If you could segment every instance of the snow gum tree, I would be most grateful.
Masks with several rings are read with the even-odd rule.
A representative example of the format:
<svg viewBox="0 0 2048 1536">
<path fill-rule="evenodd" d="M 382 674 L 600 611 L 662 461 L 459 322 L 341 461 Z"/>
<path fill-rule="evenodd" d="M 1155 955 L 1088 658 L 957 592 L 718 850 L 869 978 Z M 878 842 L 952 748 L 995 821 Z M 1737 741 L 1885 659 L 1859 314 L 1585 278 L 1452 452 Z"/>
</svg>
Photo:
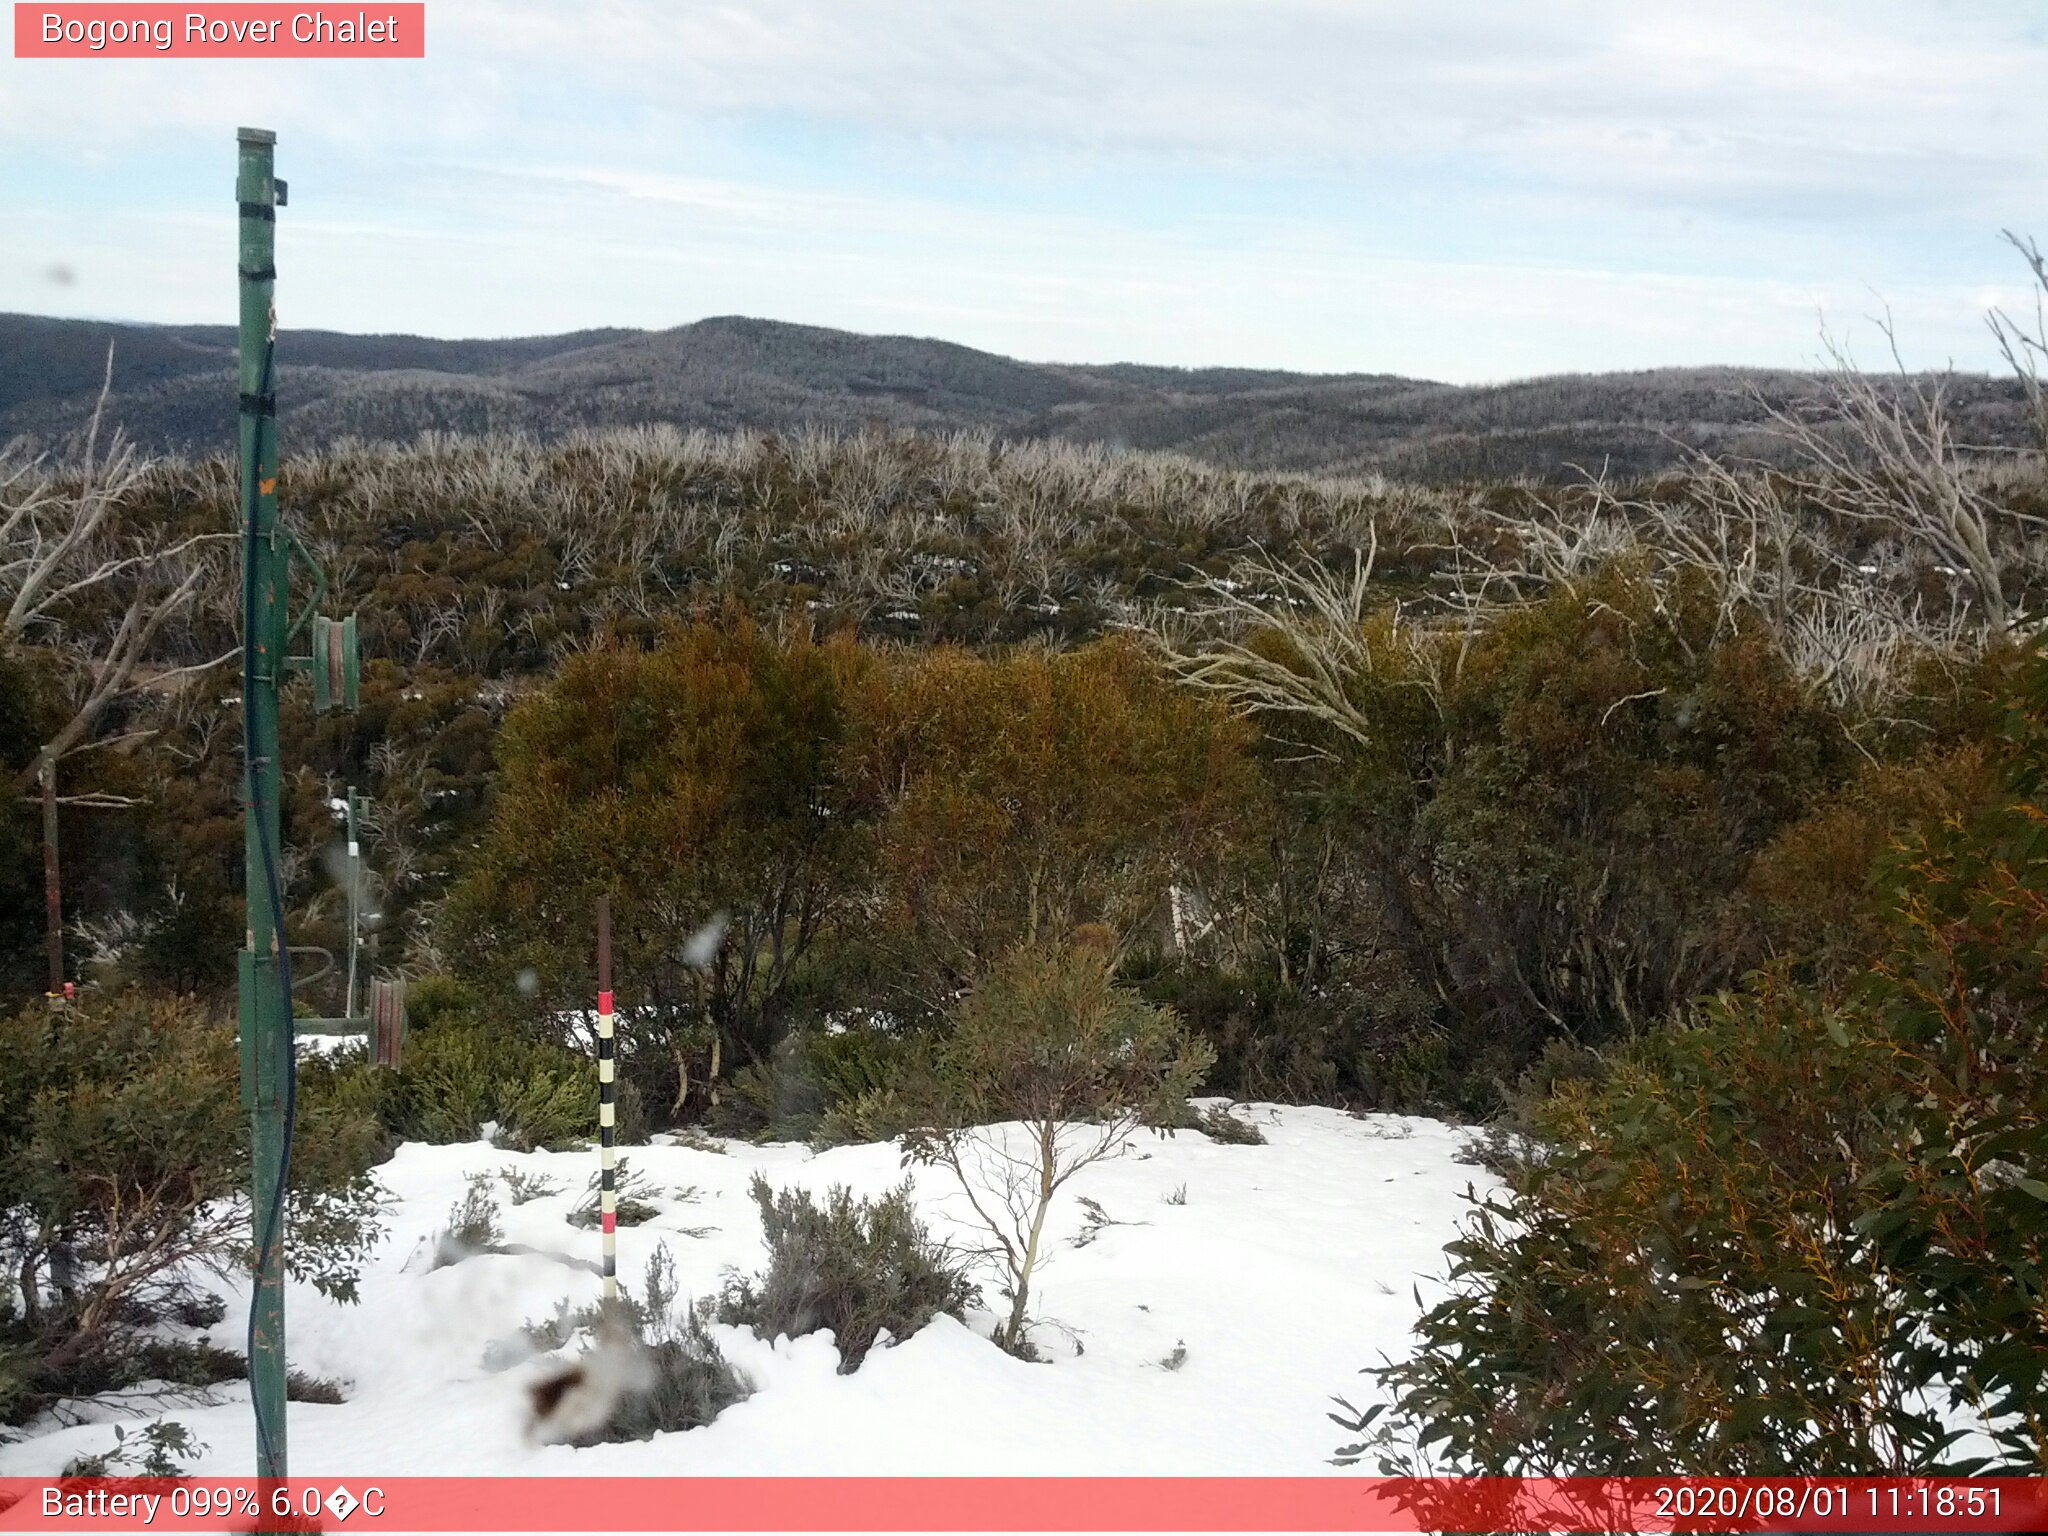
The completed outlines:
<svg viewBox="0 0 2048 1536">
<path fill-rule="evenodd" d="M 500 747 L 502 770 L 489 829 L 447 911 L 460 968 L 503 988 L 527 969 L 552 1007 L 586 1006 L 595 986 L 589 939 L 597 894 L 611 892 L 628 1044 L 672 1065 L 660 1100 L 679 1113 L 692 1086 L 771 1049 L 787 987 L 816 939 L 856 892 L 864 830 L 839 766 L 847 726 L 846 689 L 871 660 L 852 643 L 814 641 L 800 625 L 777 631 L 730 614 L 723 621 L 672 625 L 654 650 L 611 644 L 576 657 L 509 717 Z"/>
<path fill-rule="evenodd" d="M 957 1180 L 1004 1273 L 1012 1307 L 995 1340 L 1010 1353 L 1029 1353 L 1024 1335 L 1032 1282 L 1044 1255 L 1047 1218 L 1057 1194 L 1083 1169 L 1118 1154 L 1141 1127 L 1166 1128 L 1186 1120 L 1186 1101 L 1214 1060 L 1212 1048 L 1187 1034 L 1178 1015 L 1117 984 L 1102 944 L 1025 946 L 1013 949 L 957 1008 L 950 1033 L 932 1046 L 907 1087 L 905 1162 L 943 1168 Z"/>
<path fill-rule="evenodd" d="M 988 658 L 950 649 L 899 659 L 886 690 L 873 699 L 860 771 L 880 809 L 876 853 L 882 929 L 917 989 L 935 1001 L 976 982 L 1011 946 L 1055 939 L 1082 924 L 1104 924 L 1127 949 L 1166 905 L 1170 887 L 1209 887 L 1241 852 L 1261 791 L 1250 750 L 1253 730 L 1214 702 L 1178 687 L 1140 647 L 1113 639 L 1063 654 L 1024 650 Z"/>
<path fill-rule="evenodd" d="M 1483 1199 L 1450 1249 L 1452 1293 L 1423 1316 L 1413 1357 L 1378 1373 L 1439 1468 L 1502 1475 L 1626 1473 L 2042 1473 L 2048 1466 L 2048 1064 L 2040 1034 L 2048 1003 L 2048 658 L 2016 690 L 1999 758 L 2002 786 L 1971 812 L 1933 818 L 1880 863 L 1876 882 L 1891 898 L 1879 944 L 1855 973 L 1807 986 L 1776 969 L 1610 1055 L 1599 1075 L 1564 1084 L 1536 1109 L 1540 1146 L 1511 1170 L 1509 1191 Z"/>
</svg>

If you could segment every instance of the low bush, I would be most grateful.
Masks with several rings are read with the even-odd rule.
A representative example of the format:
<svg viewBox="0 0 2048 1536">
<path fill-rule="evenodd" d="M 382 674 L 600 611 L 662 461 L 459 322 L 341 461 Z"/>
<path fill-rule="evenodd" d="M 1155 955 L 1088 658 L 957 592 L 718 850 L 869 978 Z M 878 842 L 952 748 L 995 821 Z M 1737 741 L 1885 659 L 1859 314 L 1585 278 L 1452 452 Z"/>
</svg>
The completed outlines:
<svg viewBox="0 0 2048 1536">
<path fill-rule="evenodd" d="M 234 1030 L 190 1001 L 128 991 L 88 995 L 61 1009 L 39 1002 L 0 1022 L 0 1268 L 13 1292 L 0 1309 L 0 1390 L 10 1419 L 19 1420 L 53 1397 L 106 1390 L 176 1373 L 183 1363 L 205 1369 L 201 1346 L 166 1343 L 155 1325 L 212 1311 L 198 1285 L 205 1273 L 227 1274 L 247 1262 L 249 1121 L 241 1102 Z M 287 1271 L 337 1299 L 353 1301 L 358 1267 L 379 1232 L 378 1191 L 368 1175 L 377 1129 L 365 1114 L 307 1082 L 298 1095 Z"/>
<path fill-rule="evenodd" d="M 1605 1054 L 1599 1073 L 1565 1077 L 1534 1118 L 1542 1143 L 1512 1164 L 1508 1193 L 1484 1200 L 1452 1249 L 1454 1293 L 1422 1318 L 1416 1354 L 1381 1373 L 1424 1448 L 1456 1470 L 1500 1474 L 2048 1472 L 2048 1267 L 2048 1065 L 2040 1035 L 2048 991 L 2048 661 L 2014 713 L 2002 764 L 2008 788 L 1978 813 L 1928 828 L 1884 867 L 1891 898 L 1884 956 L 1852 981 L 1827 990 L 1772 971 L 1688 1019 Z"/>
<path fill-rule="evenodd" d="M 575 1329 L 588 1329 L 597 1341 L 576 1363 L 551 1373 L 533 1386 L 536 1431 L 541 1438 L 576 1445 L 646 1440 L 655 1434 L 692 1429 L 712 1422 L 724 1409 L 751 1395 L 752 1387 L 729 1363 L 709 1331 L 713 1303 L 707 1299 L 691 1305 L 680 1301 L 670 1251 L 661 1244 L 650 1258 L 642 1296 L 623 1295 L 612 1305 L 589 1308 L 528 1329 L 529 1336 L 543 1347 L 558 1347 Z"/>
<path fill-rule="evenodd" d="M 480 1017 L 466 991 L 453 983 L 428 990 L 427 1026 L 421 1027 L 415 1014 L 399 1070 L 379 1069 L 362 1062 L 307 1063 L 306 1074 L 328 1085 L 329 1094 L 374 1116 L 383 1133 L 386 1152 L 401 1139 L 443 1143 L 479 1140 L 490 1126 L 495 1144 L 518 1151 L 569 1146 L 596 1136 L 598 1088 L 594 1061 L 559 1044 Z M 645 1131 L 637 1097 L 622 1083 L 619 1098 L 619 1128 L 622 1139 L 638 1139 Z"/>
<path fill-rule="evenodd" d="M 498 1207 L 490 1193 L 492 1176 L 485 1174 L 470 1177 L 463 1199 L 452 1205 L 445 1223 L 436 1236 L 434 1268 L 443 1268 L 475 1255 L 499 1250 L 503 1240 Z"/>
<path fill-rule="evenodd" d="M 1454 1060 L 1430 1002 L 1391 954 L 1351 962 L 1306 991 L 1284 984 L 1271 969 L 1242 974 L 1176 966 L 1136 981 L 1149 1000 L 1174 1008 L 1216 1054 L 1208 1086 L 1238 1098 L 1283 1103 L 1320 1103 L 1357 1109 L 1415 1113 L 1476 1114 L 1492 1100 L 1491 1074 L 1501 1065 L 1476 1053 Z"/>
<path fill-rule="evenodd" d="M 713 1421 L 721 1412 L 751 1395 L 751 1388 L 731 1366 L 708 1331 L 709 1307 L 703 1305 L 673 1309 L 646 1324 L 642 1336 L 650 1377 L 644 1387 L 623 1394 L 600 1439 L 608 1441 L 641 1441 L 658 1434 L 698 1428 Z"/>
<path fill-rule="evenodd" d="M 494 1124 L 496 1144 L 521 1151 L 564 1146 L 596 1135 L 598 1090 L 594 1064 L 555 1044 L 507 1030 L 452 1019 L 420 1036 L 396 1077 L 393 1128 L 408 1139 L 445 1142 L 475 1139 Z"/>
<path fill-rule="evenodd" d="M 1214 1103 L 1197 1112 L 1193 1118 L 1193 1127 L 1218 1143 L 1233 1145 L 1263 1145 L 1266 1141 L 1263 1131 L 1255 1124 L 1232 1113 L 1228 1105 Z"/>
<path fill-rule="evenodd" d="M 905 1040 L 874 1028 L 854 1027 L 837 1031 L 811 1030 L 790 1034 L 766 1061 L 743 1068 L 733 1078 L 734 1103 L 751 1125 L 775 1139 L 838 1142 L 878 1138 L 847 1134 L 862 1127 L 863 1105 L 872 1105 L 898 1081 L 909 1052 Z"/>
<path fill-rule="evenodd" d="M 661 1213 L 648 1197 L 661 1193 L 645 1176 L 630 1168 L 622 1157 L 614 1167 L 614 1207 L 618 1225 L 628 1227 L 641 1224 Z M 582 1200 L 568 1218 L 571 1225 L 586 1229 L 598 1227 L 601 1219 L 601 1173 L 591 1177 Z"/>
<path fill-rule="evenodd" d="M 137 1344 L 130 1357 L 133 1377 L 136 1381 L 157 1380 L 188 1387 L 204 1387 L 241 1379 L 247 1372 L 246 1357 L 238 1351 L 222 1347 L 205 1340 L 183 1341 L 157 1339 Z"/>
<path fill-rule="evenodd" d="M 831 1330 L 840 1353 L 842 1374 L 856 1369 L 884 1331 L 896 1342 L 909 1337 L 942 1312 L 959 1319 L 980 1294 L 966 1278 L 964 1261 L 931 1239 L 914 1213 L 908 1180 L 876 1201 L 855 1200 L 848 1189 L 834 1186 L 821 1207 L 807 1192 L 792 1188 L 777 1192 L 757 1173 L 751 1185 L 769 1252 L 768 1268 L 752 1279 L 730 1278 L 716 1312 L 722 1322 L 750 1327 L 763 1338 L 795 1337 L 823 1328 Z"/>
<path fill-rule="evenodd" d="M 331 1378 L 317 1377 L 293 1368 L 287 1374 L 286 1397 L 288 1402 L 333 1405 L 347 1401 L 347 1391 L 342 1383 Z"/>
</svg>

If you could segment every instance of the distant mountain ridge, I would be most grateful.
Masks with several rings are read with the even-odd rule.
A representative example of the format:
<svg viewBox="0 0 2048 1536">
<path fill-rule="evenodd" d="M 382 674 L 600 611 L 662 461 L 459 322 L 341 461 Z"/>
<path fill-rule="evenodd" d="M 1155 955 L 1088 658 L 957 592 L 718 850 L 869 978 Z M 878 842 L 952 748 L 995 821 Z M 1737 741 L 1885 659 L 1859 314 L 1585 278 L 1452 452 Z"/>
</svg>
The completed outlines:
<svg viewBox="0 0 2048 1536">
<path fill-rule="evenodd" d="M 867 335 L 744 317 L 717 317 L 667 331 L 601 330 L 506 340 L 457 340 L 296 330 L 279 333 L 277 391 L 286 451 L 347 437 L 408 442 L 422 432 L 518 431 L 546 438 L 572 429 L 663 422 L 710 429 L 880 426 L 935 431 L 965 428 L 1175 451 L 1240 468 L 1390 475 L 1436 482 L 1569 477 L 1586 468 L 1631 477 L 1671 466 L 1688 446 L 1768 457 L 1772 448 L 1754 392 L 1788 403 L 1817 393 L 1807 374 L 1725 368 L 1560 376 L 1489 386 L 1458 386 L 1383 374 L 1312 375 L 1261 369 L 1029 363 L 939 340 Z M 208 454 L 233 448 L 236 335 L 230 326 L 148 326 L 0 314 L 0 436 L 56 441 L 79 427 L 99 386 L 109 340 L 115 347 L 112 418 L 150 450 Z M 1975 377 L 1956 380 L 1955 397 L 1967 437 L 1984 443 L 2022 443 L 2028 423 L 2016 385 Z"/>
</svg>

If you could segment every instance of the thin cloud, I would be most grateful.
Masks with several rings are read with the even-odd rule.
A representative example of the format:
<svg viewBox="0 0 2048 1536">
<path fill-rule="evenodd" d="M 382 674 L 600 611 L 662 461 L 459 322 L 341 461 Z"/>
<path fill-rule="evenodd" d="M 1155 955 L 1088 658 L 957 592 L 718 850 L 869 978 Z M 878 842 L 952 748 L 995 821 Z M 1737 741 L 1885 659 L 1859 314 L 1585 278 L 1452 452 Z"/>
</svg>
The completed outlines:
<svg viewBox="0 0 2048 1536">
<path fill-rule="evenodd" d="M 2048 53 L 2019 6 L 1903 3 L 1442 3 L 1338 0 L 754 0 L 745 6 L 618 0 L 582 5 L 435 1 L 427 60 L 399 65 L 16 61 L 0 79 L 0 153 L 13 165 L 67 168 L 0 195 L 0 306 L 173 320 L 210 317 L 219 304 L 213 189 L 235 120 L 277 126 L 297 206 L 280 230 L 283 301 L 298 324 L 508 335 L 594 324 L 665 325 L 725 311 L 940 335 L 1020 355 L 1407 371 L 1454 378 L 1672 362 L 1808 362 L 1817 310 L 1851 320 L 1883 294 L 1916 361 L 1991 365 L 1981 296 L 2018 291 L 1995 231 L 2036 222 L 2048 196 Z M 42 276 L 59 257 L 81 273 L 68 289 Z"/>
</svg>

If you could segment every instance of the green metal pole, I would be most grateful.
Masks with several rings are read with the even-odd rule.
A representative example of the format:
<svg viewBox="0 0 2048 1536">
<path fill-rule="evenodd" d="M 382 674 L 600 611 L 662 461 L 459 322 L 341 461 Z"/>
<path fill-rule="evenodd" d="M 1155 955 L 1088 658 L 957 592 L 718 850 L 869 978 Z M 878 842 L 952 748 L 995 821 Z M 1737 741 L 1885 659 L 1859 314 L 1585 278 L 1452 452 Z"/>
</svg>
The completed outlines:
<svg viewBox="0 0 2048 1536">
<path fill-rule="evenodd" d="M 240 1019 L 243 1095 L 252 1123 L 254 1243 L 258 1253 L 249 1366 L 258 1442 L 258 1477 L 286 1476 L 282 1183 L 286 1170 L 286 1105 L 293 1046 L 291 1010 L 281 991 L 282 943 L 271 901 L 279 874 L 280 833 L 279 690 L 285 671 L 289 556 L 279 531 L 276 493 L 277 441 L 272 375 L 275 208 L 279 200 L 273 170 L 274 132 L 245 128 L 238 131 L 240 415 L 239 434 L 244 571 L 245 883 L 248 940 L 240 959 Z"/>
</svg>

